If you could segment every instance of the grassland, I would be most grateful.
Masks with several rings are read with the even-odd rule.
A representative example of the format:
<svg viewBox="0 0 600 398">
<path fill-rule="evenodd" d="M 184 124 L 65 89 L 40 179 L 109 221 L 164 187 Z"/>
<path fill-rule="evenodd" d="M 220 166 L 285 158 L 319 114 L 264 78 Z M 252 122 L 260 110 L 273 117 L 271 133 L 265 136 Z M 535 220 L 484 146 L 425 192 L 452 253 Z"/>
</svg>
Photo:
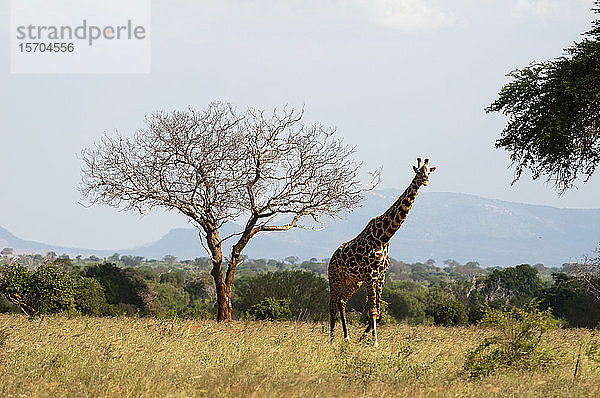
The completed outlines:
<svg viewBox="0 0 600 398">
<path fill-rule="evenodd" d="M 94 318 L 49 316 L 34 320 L 18 315 L 0 315 L 0 397 L 43 397 L 66 396 L 81 397 L 174 396 L 262 397 L 269 396 L 308 397 L 353 396 L 385 397 L 390 396 L 476 396 L 487 397 L 502 396 L 535 397 L 568 396 L 573 397 L 600 396 L 600 368 L 589 348 L 600 342 L 600 336 L 589 330 L 553 330 L 545 336 L 543 344 L 552 359 L 547 366 L 533 370 L 512 369 L 479 379 L 472 379 L 462 369 L 466 352 L 474 347 L 491 331 L 475 327 L 453 328 L 401 325 L 382 326 L 379 331 L 380 345 L 378 349 L 355 340 L 360 334 L 359 325 L 352 326 L 353 343 L 347 344 L 338 339 L 333 343 L 329 342 L 325 324 L 299 323 L 242 322 L 219 324 L 213 321 L 191 321 L 177 322 L 145 318 Z M 574 368 L 579 356 L 578 375 L 574 378 Z"/>
</svg>

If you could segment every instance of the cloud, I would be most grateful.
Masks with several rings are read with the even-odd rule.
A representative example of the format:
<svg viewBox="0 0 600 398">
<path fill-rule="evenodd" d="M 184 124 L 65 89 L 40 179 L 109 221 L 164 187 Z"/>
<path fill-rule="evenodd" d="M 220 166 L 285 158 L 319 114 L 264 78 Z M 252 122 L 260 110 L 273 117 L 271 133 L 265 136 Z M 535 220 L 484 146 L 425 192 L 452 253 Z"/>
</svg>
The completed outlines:
<svg viewBox="0 0 600 398">
<path fill-rule="evenodd" d="M 456 16 L 444 10 L 438 6 L 433 5 L 431 1 L 419 0 L 354 0 L 346 3 L 349 3 L 355 6 L 359 12 L 363 11 L 372 22 L 383 27 L 393 29 L 410 32 L 433 30 L 454 25 L 458 22 Z"/>
<path fill-rule="evenodd" d="M 253 27 L 275 29 L 299 26 L 304 28 L 311 27 L 318 29 L 325 27 L 339 26 L 348 27 L 375 27 L 410 33 L 434 30 L 454 25 L 458 20 L 453 14 L 442 8 L 443 0 L 268 0 L 224 0 L 217 2 L 192 2 L 180 0 L 172 0 L 168 2 L 154 2 L 152 10 L 162 35 L 170 36 L 182 31 L 195 31 L 199 28 L 216 27 L 226 25 L 238 28 Z M 178 24 L 173 24 L 171 20 L 178 20 Z"/>
<path fill-rule="evenodd" d="M 517 17 L 521 17 L 532 14 L 534 15 L 541 16 L 547 13 L 551 8 L 555 6 L 554 2 L 550 0 L 517 0 L 515 4 L 511 7 L 511 14 Z"/>
</svg>

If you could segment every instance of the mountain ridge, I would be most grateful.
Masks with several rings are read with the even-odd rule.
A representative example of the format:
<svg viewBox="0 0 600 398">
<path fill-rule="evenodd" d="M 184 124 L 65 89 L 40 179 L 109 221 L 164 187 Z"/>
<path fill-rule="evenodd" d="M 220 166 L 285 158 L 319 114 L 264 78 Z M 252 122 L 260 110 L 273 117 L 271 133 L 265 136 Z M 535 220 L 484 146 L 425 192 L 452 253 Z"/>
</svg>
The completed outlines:
<svg viewBox="0 0 600 398">
<path fill-rule="evenodd" d="M 390 242 L 390 255 L 396 259 L 408 262 L 423 261 L 430 258 L 440 261 L 450 258 L 460 262 L 478 261 L 483 265 L 502 265 L 507 266 L 523 263 L 543 263 L 548 266 L 556 266 L 566 262 L 576 261 L 596 248 L 600 239 L 600 209 L 576 209 L 537 205 L 484 198 L 476 195 L 447 192 L 421 192 L 418 197 L 406 221 Z M 342 219 L 332 219 L 324 230 L 318 231 L 295 229 L 289 231 L 269 233 L 251 239 L 243 253 L 252 258 L 283 258 L 292 254 L 304 259 L 329 257 L 340 244 L 355 237 L 372 217 L 382 214 L 403 192 L 397 189 L 385 189 L 367 192 L 362 205 Z M 96 250 L 60 247 L 19 239 L 0 226 L 0 245 L 13 247 L 18 251 L 54 251 L 58 253 L 106 256 L 116 252 L 122 255 L 138 255 L 149 258 L 161 258 L 168 253 L 183 259 L 208 256 L 198 239 L 198 230 L 191 228 L 176 228 L 169 231 L 159 240 L 130 249 Z M 241 228 L 233 223 L 223 227 L 220 235 L 225 236 Z"/>
</svg>

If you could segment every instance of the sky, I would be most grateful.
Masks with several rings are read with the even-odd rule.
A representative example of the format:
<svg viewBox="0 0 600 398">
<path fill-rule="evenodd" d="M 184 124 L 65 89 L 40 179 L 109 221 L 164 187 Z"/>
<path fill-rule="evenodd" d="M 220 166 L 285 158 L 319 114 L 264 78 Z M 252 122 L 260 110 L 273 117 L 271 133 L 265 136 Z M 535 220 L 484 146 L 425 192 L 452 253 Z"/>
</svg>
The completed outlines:
<svg viewBox="0 0 600 398">
<path fill-rule="evenodd" d="M 12 74 L 10 67 L 10 2 L 1 0 L 0 7 L 0 225 L 21 238 L 55 245 L 101 249 L 127 248 L 157 240 L 172 228 L 190 226 L 184 216 L 159 209 L 145 216 L 104 206 L 85 207 L 77 188 L 81 177 L 80 152 L 107 132 L 130 136 L 143 125 L 144 117 L 154 111 L 204 107 L 213 100 L 227 101 L 241 109 L 249 106 L 266 109 L 286 106 L 305 107 L 305 120 L 336 127 L 338 136 L 356 148 L 356 158 L 363 162 L 363 171 L 383 168 L 383 180 L 379 187 L 404 189 L 410 182 L 415 157 L 428 157 L 437 170 L 424 190 L 467 193 L 495 199 L 571 208 L 599 208 L 600 175 L 561 195 L 542 181 L 532 181 L 527 175 L 511 186 L 513 175 L 508 154 L 493 147 L 507 120 L 503 116 L 483 111 L 496 97 L 510 70 L 562 55 L 562 50 L 581 38 L 593 19 L 592 0 L 294 0 L 151 1 L 151 61 L 150 74 Z"/>
</svg>

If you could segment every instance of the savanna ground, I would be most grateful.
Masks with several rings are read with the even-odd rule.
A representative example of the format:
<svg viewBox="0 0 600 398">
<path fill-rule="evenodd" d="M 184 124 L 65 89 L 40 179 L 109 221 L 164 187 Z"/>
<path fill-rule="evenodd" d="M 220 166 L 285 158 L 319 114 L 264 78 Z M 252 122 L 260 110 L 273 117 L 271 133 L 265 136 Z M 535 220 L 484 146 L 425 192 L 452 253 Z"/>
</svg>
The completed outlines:
<svg viewBox="0 0 600 398">
<path fill-rule="evenodd" d="M 362 329 L 359 325 L 351 325 L 353 343 L 343 343 L 339 329 L 335 343 L 330 343 L 327 327 L 324 323 L 260 322 L 171 321 L 148 318 L 98 318 L 51 316 L 30 320 L 24 316 L 0 314 L 0 397 L 91 396 L 95 397 L 160 396 L 258 397 L 269 396 L 305 397 L 352 396 L 461 396 L 504 396 L 533 397 L 568 396 L 600 396 L 600 365 L 589 352 L 600 340 L 593 330 L 559 329 L 548 332 L 543 339 L 542 346 L 551 359 L 544 367 L 533 369 L 509 369 L 478 379 L 470 378 L 463 368 L 466 353 L 494 331 L 477 327 L 444 327 L 400 325 L 384 325 L 379 328 L 380 347 L 376 349 L 367 342 L 357 342 Z M 579 356 L 577 378 L 573 373 Z"/>
</svg>

